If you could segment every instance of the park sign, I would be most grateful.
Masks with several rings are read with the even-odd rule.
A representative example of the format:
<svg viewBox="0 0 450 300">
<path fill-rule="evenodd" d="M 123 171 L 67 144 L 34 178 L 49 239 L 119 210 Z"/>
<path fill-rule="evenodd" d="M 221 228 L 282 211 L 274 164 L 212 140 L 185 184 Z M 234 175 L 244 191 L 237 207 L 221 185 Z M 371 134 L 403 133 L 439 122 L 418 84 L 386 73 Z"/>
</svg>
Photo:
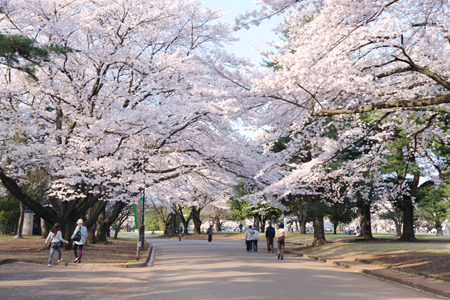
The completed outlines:
<svg viewBox="0 0 450 300">
<path fill-rule="evenodd" d="M 143 225 L 143 214 L 144 208 L 143 210 L 144 202 L 143 198 L 139 198 L 138 200 L 134 200 L 133 204 L 134 208 L 135 220 L 135 228 L 138 229 Z"/>
</svg>

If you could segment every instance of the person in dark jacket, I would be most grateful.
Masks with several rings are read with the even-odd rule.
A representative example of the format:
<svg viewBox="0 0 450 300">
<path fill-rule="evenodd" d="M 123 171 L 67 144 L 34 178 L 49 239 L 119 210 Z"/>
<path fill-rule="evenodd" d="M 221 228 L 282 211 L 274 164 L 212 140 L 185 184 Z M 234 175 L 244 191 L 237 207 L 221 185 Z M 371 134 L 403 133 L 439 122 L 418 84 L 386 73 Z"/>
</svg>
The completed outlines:
<svg viewBox="0 0 450 300">
<path fill-rule="evenodd" d="M 213 229 L 212 226 L 210 226 L 207 231 L 208 238 L 208 242 L 212 242 Z"/>
<path fill-rule="evenodd" d="M 272 224 L 273 223 L 269 222 L 269 226 L 266 228 L 265 237 L 266 235 L 267 247 L 268 252 L 270 252 L 274 253 L 274 244 L 275 230 L 272 226 Z"/>
<path fill-rule="evenodd" d="M 181 224 L 180 224 L 178 228 L 177 229 L 177 233 L 179 237 L 179 241 L 181 241 L 182 236 L 183 232 L 183 228 Z"/>
</svg>

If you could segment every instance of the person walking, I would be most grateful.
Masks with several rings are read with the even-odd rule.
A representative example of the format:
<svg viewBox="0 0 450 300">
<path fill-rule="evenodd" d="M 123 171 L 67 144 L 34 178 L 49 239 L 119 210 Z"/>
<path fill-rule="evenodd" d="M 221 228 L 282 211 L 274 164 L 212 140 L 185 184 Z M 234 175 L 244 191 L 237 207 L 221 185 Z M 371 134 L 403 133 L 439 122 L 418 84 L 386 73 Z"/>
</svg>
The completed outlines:
<svg viewBox="0 0 450 300">
<path fill-rule="evenodd" d="M 284 260 L 283 255 L 284 257 L 284 253 L 285 243 L 287 238 L 287 234 L 285 230 L 284 229 L 284 224 L 280 222 L 279 227 L 275 234 L 275 238 L 277 239 L 278 245 L 278 259 Z"/>
<path fill-rule="evenodd" d="M 258 247 L 259 231 L 257 230 L 253 230 L 253 236 L 252 234 L 253 242 L 253 252 L 257 252 Z"/>
<path fill-rule="evenodd" d="M 266 228 L 265 237 L 266 235 L 267 247 L 268 252 L 270 252 L 274 253 L 274 244 L 275 230 L 272 226 L 272 224 L 273 223 L 269 222 L 269 226 Z"/>
<path fill-rule="evenodd" d="M 82 253 L 83 247 L 86 242 L 87 234 L 87 228 L 83 225 L 84 223 L 82 219 L 80 219 L 76 222 L 77 226 L 74 231 L 71 237 L 73 241 L 73 247 L 75 258 L 75 263 L 81 263 Z M 79 241 L 78 238 L 74 240 L 75 236 L 77 236 L 79 231 L 80 232 L 79 237 Z"/>
<path fill-rule="evenodd" d="M 51 229 L 49 233 L 45 242 L 46 246 L 50 240 L 50 252 L 48 260 L 48 267 L 51 267 L 51 263 L 55 250 L 59 251 L 58 252 L 58 262 L 62 262 L 61 253 L 61 242 L 68 244 L 69 242 L 63 239 L 62 236 L 62 232 L 59 223 L 55 223 L 53 227 Z"/>
<path fill-rule="evenodd" d="M 253 239 L 253 234 L 254 234 L 251 224 L 245 232 L 245 233 L 246 250 L 250 252 L 252 251 Z"/>
<path fill-rule="evenodd" d="M 212 240 L 213 230 L 212 225 L 208 228 L 207 232 L 208 238 L 208 242 L 212 242 Z"/>
<path fill-rule="evenodd" d="M 180 225 L 177 229 L 177 232 L 179 237 L 179 241 L 181 241 L 183 230 L 183 228 L 181 224 Z"/>
</svg>

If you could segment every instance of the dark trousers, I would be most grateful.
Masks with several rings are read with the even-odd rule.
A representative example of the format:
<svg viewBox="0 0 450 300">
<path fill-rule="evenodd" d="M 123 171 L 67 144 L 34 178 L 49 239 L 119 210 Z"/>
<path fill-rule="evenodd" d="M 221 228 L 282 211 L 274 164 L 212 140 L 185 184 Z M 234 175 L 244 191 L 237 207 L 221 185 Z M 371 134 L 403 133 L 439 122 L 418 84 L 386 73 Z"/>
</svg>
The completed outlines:
<svg viewBox="0 0 450 300">
<path fill-rule="evenodd" d="M 212 240 L 212 235 L 208 235 L 208 242 L 211 242 Z"/>
<path fill-rule="evenodd" d="M 267 244 L 267 248 L 268 252 L 272 251 L 273 253 L 274 249 L 274 242 L 273 238 L 266 238 Z"/>
<path fill-rule="evenodd" d="M 74 244 L 74 247 L 73 247 L 75 258 L 78 258 L 78 260 L 81 260 L 82 256 L 83 245 Z"/>
<path fill-rule="evenodd" d="M 247 251 L 251 251 L 252 249 L 253 241 L 251 240 L 247 240 L 246 243 L 246 249 Z"/>
<path fill-rule="evenodd" d="M 285 243 L 284 241 L 282 242 L 278 242 L 278 255 L 282 257 L 284 256 Z"/>
<path fill-rule="evenodd" d="M 253 251 L 257 251 L 258 249 L 258 240 L 253 240 Z"/>
</svg>

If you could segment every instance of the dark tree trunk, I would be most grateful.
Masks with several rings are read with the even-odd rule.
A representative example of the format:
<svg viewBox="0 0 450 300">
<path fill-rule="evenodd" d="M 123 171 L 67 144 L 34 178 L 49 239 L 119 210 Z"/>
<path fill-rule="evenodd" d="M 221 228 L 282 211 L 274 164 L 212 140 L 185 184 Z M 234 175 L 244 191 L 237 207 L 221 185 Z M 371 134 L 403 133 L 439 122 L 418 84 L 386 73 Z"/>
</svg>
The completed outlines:
<svg viewBox="0 0 450 300">
<path fill-rule="evenodd" d="M 67 250 L 69 250 L 73 249 L 73 245 L 71 242 L 71 237 L 77 225 L 76 224 L 77 218 L 68 218 L 70 219 L 65 219 L 64 221 L 60 223 L 62 231 L 63 238 L 68 241 L 69 241 L 69 244 L 63 244 L 63 248 Z"/>
<path fill-rule="evenodd" d="M 403 233 L 401 239 L 400 237 L 400 241 L 413 242 L 417 241 L 414 234 L 414 215 L 412 199 L 410 195 L 405 195 L 403 196 L 404 202 L 403 225 Z"/>
<path fill-rule="evenodd" d="M 320 204 L 320 200 L 318 196 L 312 196 L 311 199 L 314 206 L 313 211 L 313 220 L 314 234 L 314 238 L 313 245 L 318 246 L 316 245 L 327 244 L 327 242 L 325 236 L 324 225 L 322 208 Z"/>
<path fill-rule="evenodd" d="M 107 243 L 107 237 L 109 232 L 110 234 L 110 228 L 114 221 L 116 220 L 120 213 L 127 204 L 123 202 L 119 201 L 117 201 L 114 205 L 112 212 L 106 217 L 106 213 L 105 208 L 102 212 L 99 217 L 97 221 L 98 222 L 97 231 L 97 242 L 102 242 Z"/>
<path fill-rule="evenodd" d="M 306 209 L 303 209 L 301 213 L 301 218 L 299 222 L 300 226 L 300 234 L 304 234 L 308 233 L 306 231 L 307 215 Z"/>
<path fill-rule="evenodd" d="M 223 224 L 220 221 L 220 219 L 217 215 L 214 219 L 215 219 L 216 230 L 217 232 L 221 232 L 222 230 L 221 225 Z"/>
<path fill-rule="evenodd" d="M 164 234 L 167 235 L 175 235 L 176 233 L 176 214 L 174 213 L 169 213 L 169 214 L 166 219 L 166 221 L 163 220 L 164 226 Z"/>
<path fill-rule="evenodd" d="M 261 220 L 260 227 L 260 232 L 263 233 L 265 232 L 265 226 L 267 219 L 268 218 L 263 216 Z"/>
<path fill-rule="evenodd" d="M 19 201 L 20 212 L 19 213 L 19 219 L 18 224 L 17 235 L 19 238 L 23 238 L 23 229 L 25 213 L 25 210 L 23 202 Z"/>
<path fill-rule="evenodd" d="M 106 210 L 105 207 L 98 217 L 97 222 L 97 233 L 96 237 L 97 243 L 107 243 L 106 232 L 105 224 L 106 214 Z"/>
<path fill-rule="evenodd" d="M 359 237 L 363 237 L 364 235 L 364 228 L 363 230 L 364 224 L 364 209 L 363 205 L 364 205 L 362 201 L 358 201 L 360 202 L 360 204 L 358 208 L 358 214 L 359 224 L 360 232 Z"/>
<path fill-rule="evenodd" d="M 318 246 L 316 245 L 327 244 L 327 242 L 325 236 L 324 228 L 323 215 L 320 213 L 314 213 L 313 219 L 314 233 L 314 238 L 313 245 Z"/>
<path fill-rule="evenodd" d="M 443 235 L 441 222 L 436 222 L 436 227 L 437 233 L 436 231 L 436 236 L 441 236 Z"/>
<path fill-rule="evenodd" d="M 47 227 L 47 222 L 42 218 L 40 218 L 41 235 L 42 238 L 46 239 L 49 233 L 49 231 Z"/>
<path fill-rule="evenodd" d="M 200 218 L 200 213 L 202 209 L 197 209 L 196 207 L 192 207 L 191 210 L 191 214 L 194 224 L 194 234 L 196 235 L 201 233 L 201 226 L 202 222 Z"/>
<path fill-rule="evenodd" d="M 334 234 L 337 234 L 337 231 L 338 223 L 334 223 L 333 226 L 334 224 Z"/>
<path fill-rule="evenodd" d="M 112 238 L 117 239 L 119 231 L 120 231 L 120 225 L 119 227 L 114 229 L 114 237 Z"/>
<path fill-rule="evenodd" d="M 401 222 L 400 222 L 396 220 L 394 220 L 395 228 L 396 226 L 396 232 L 397 230 L 396 236 L 401 237 L 402 235 L 402 226 Z"/>
<path fill-rule="evenodd" d="M 184 217 L 181 205 L 179 205 L 178 208 L 179 214 L 184 227 L 184 231 L 183 231 L 185 235 L 189 234 L 188 231 L 189 223 L 191 218 L 191 214 L 186 218 Z"/>
<path fill-rule="evenodd" d="M 373 239 L 372 233 L 371 216 L 371 207 L 370 202 L 366 200 L 367 201 L 364 201 L 363 211 L 364 213 L 363 221 L 363 225 L 361 228 L 361 232 L 363 232 L 363 238 L 366 239 Z M 363 231 L 364 229 L 364 233 Z"/>
<path fill-rule="evenodd" d="M 91 225 L 91 226 L 87 228 L 87 236 L 86 243 L 89 244 L 95 244 L 97 243 L 97 239 L 96 238 L 95 233 L 97 229 L 97 222 Z"/>
</svg>

